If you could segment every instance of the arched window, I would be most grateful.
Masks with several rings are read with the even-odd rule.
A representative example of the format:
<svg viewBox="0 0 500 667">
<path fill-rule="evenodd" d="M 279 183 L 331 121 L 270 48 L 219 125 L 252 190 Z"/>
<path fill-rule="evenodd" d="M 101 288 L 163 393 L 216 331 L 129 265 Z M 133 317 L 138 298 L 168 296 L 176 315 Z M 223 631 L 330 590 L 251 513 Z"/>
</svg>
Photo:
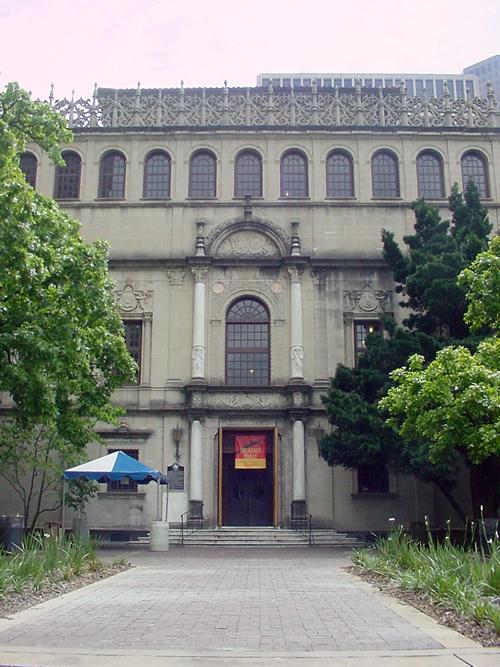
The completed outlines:
<svg viewBox="0 0 500 667">
<path fill-rule="evenodd" d="M 193 198 L 212 198 L 216 197 L 216 158 L 210 151 L 199 151 L 192 157 L 190 166 L 189 189 L 189 196 Z"/>
<path fill-rule="evenodd" d="M 308 186 L 307 159 L 301 152 L 293 150 L 288 152 L 282 157 L 281 162 L 280 196 L 288 198 L 303 198 L 308 197 Z"/>
<path fill-rule="evenodd" d="M 269 314 L 265 306 L 259 301 L 250 297 L 245 297 L 232 304 L 227 313 L 226 320 L 226 382 L 230 385 L 264 385 L 269 384 L 270 368 Z"/>
<path fill-rule="evenodd" d="M 440 199 L 444 198 L 444 181 L 443 176 L 442 161 L 439 155 L 432 151 L 426 151 L 419 154 L 417 158 L 417 172 L 418 196 L 427 199 Z"/>
<path fill-rule="evenodd" d="M 31 187 L 35 188 L 36 184 L 37 170 L 37 159 L 35 155 L 29 152 L 26 152 L 21 155 L 20 160 L 20 168 L 24 175 L 27 182 Z"/>
<path fill-rule="evenodd" d="M 103 156 L 100 163 L 99 184 L 98 197 L 102 198 L 119 199 L 124 198 L 125 192 L 126 159 L 123 154 L 117 151 L 110 151 Z"/>
<path fill-rule="evenodd" d="M 80 195 L 81 165 L 81 159 L 79 155 L 72 151 L 67 151 L 62 153 L 65 164 L 64 166 L 57 166 L 55 174 L 54 197 L 57 199 L 78 199 Z"/>
<path fill-rule="evenodd" d="M 238 154 L 235 163 L 235 197 L 243 197 L 248 194 L 252 197 L 262 197 L 262 162 L 260 157 L 255 151 L 245 151 Z"/>
<path fill-rule="evenodd" d="M 395 155 L 388 151 L 383 150 L 377 152 L 372 159 L 372 192 L 374 198 L 394 198 L 400 196 L 398 165 L 398 161 Z"/>
<path fill-rule="evenodd" d="M 481 198 L 489 198 L 490 196 L 488 173 L 486 158 L 480 153 L 476 151 L 469 151 L 463 155 L 461 162 L 463 187 L 465 190 L 469 181 L 472 181 L 476 187 Z"/>
<path fill-rule="evenodd" d="M 354 197 L 354 184 L 352 160 L 348 153 L 341 151 L 334 151 L 328 155 L 326 166 L 326 187 L 327 197 L 338 198 L 347 198 Z"/>
<path fill-rule="evenodd" d="M 166 199 L 170 197 L 170 174 L 171 170 L 170 157 L 164 151 L 156 150 L 146 156 L 144 168 L 144 174 L 143 197 L 150 199 Z"/>
</svg>

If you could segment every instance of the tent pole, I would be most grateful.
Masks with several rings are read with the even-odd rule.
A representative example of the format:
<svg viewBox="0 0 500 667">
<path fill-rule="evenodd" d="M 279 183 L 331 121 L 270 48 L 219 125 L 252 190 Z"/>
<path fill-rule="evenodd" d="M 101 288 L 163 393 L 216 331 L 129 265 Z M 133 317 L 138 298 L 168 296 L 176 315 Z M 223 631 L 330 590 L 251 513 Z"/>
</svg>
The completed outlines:
<svg viewBox="0 0 500 667">
<path fill-rule="evenodd" d="M 157 521 L 161 521 L 161 501 L 160 484 L 158 480 L 157 485 Z"/>
<path fill-rule="evenodd" d="M 63 495 L 62 504 L 62 517 L 61 521 L 62 525 L 62 536 L 64 539 L 65 533 L 65 490 L 66 485 L 65 482 L 65 478 L 63 477 L 62 491 Z"/>
</svg>

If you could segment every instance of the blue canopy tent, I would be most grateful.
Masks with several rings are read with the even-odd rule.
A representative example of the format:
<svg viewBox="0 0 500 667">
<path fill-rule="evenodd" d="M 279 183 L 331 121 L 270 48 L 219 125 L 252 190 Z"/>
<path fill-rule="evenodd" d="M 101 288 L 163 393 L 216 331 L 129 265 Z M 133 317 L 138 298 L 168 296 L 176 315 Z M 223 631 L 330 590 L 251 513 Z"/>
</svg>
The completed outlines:
<svg viewBox="0 0 500 667">
<path fill-rule="evenodd" d="M 63 483 L 67 480 L 92 480 L 101 483 L 106 483 L 112 481 L 120 481 L 128 477 L 139 483 L 144 484 L 154 481 L 158 483 L 158 490 L 161 483 L 168 486 L 167 478 L 159 471 L 149 467 L 121 451 L 116 451 L 112 453 L 80 465 L 65 470 L 63 474 Z M 158 515 L 161 516 L 160 495 L 158 491 Z M 62 522 L 64 530 L 64 513 L 65 509 L 63 492 L 63 513 Z"/>
<path fill-rule="evenodd" d="M 117 451 L 107 455 L 64 471 L 64 478 L 68 480 L 84 479 L 96 481 L 100 483 L 105 483 L 111 481 L 120 481 L 127 477 L 132 479 L 139 483 L 145 484 L 154 481 L 162 483 L 164 477 L 159 471 L 149 467 L 121 451 Z"/>
</svg>

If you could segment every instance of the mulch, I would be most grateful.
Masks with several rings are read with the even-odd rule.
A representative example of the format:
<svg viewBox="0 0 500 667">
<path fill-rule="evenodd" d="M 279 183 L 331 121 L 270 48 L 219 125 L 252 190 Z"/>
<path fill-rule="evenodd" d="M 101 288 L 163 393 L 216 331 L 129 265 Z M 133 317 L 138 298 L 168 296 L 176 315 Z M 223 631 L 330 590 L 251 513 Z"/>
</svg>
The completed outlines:
<svg viewBox="0 0 500 667">
<path fill-rule="evenodd" d="M 103 563 L 98 570 L 85 572 L 67 581 L 63 580 L 55 582 L 48 579 L 36 592 L 29 584 L 20 591 L 9 593 L 0 597 L 0 618 L 9 618 L 13 615 L 27 608 L 96 582 L 131 568 L 131 563 L 122 562 L 117 563 Z"/>
<path fill-rule="evenodd" d="M 441 624 L 451 628 L 486 647 L 500 646 L 500 635 L 496 632 L 494 627 L 483 626 L 472 618 L 462 616 L 452 609 L 436 603 L 425 594 L 401 588 L 396 582 L 385 576 L 366 569 L 360 566 L 353 565 L 346 568 L 347 571 L 375 585 L 380 591 L 416 608 L 435 619 Z"/>
</svg>

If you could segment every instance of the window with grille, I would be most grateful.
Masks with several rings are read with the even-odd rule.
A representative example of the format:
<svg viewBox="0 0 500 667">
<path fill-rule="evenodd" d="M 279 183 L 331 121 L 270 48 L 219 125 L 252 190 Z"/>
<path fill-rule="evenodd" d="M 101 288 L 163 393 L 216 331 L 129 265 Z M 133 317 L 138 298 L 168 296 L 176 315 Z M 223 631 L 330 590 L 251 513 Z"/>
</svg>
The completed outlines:
<svg viewBox="0 0 500 667">
<path fill-rule="evenodd" d="M 399 178 L 398 169 L 398 161 L 394 154 L 387 151 L 379 151 L 372 157 L 372 189 L 374 198 L 395 198 L 400 196 Z"/>
<path fill-rule="evenodd" d="M 189 196 L 193 198 L 214 198 L 216 195 L 216 160 L 213 154 L 207 151 L 200 151 L 193 156 L 190 166 L 189 189 Z"/>
<path fill-rule="evenodd" d="M 138 483 L 134 480 L 128 477 L 124 477 L 122 480 L 112 481 L 108 482 L 107 487 L 108 492 L 138 492 Z M 108 449 L 108 454 L 112 454 L 116 451 L 122 451 L 129 456 L 137 460 L 139 459 L 139 453 L 137 449 L 124 449 L 120 450 L 112 449 Z"/>
<path fill-rule="evenodd" d="M 308 197 L 308 186 L 307 159 L 301 152 L 295 151 L 289 151 L 282 157 L 281 162 L 280 196 L 288 198 L 303 198 Z"/>
<path fill-rule="evenodd" d="M 380 323 L 377 319 L 373 321 L 360 321 L 354 322 L 354 349 L 355 363 L 357 364 L 360 358 L 366 351 L 366 339 L 368 335 L 380 332 Z"/>
<path fill-rule="evenodd" d="M 481 198 L 490 198 L 488 173 L 486 160 L 483 155 L 475 151 L 470 151 L 463 156 L 461 162 L 463 187 L 464 191 L 471 180 L 476 187 Z"/>
<path fill-rule="evenodd" d="M 144 169 L 144 178 L 143 197 L 149 199 L 166 199 L 170 197 L 170 179 L 171 165 L 169 156 L 163 151 L 154 151 L 146 157 Z"/>
<path fill-rule="evenodd" d="M 236 157 L 235 166 L 235 197 L 244 197 L 248 194 L 252 197 L 262 197 L 262 162 L 260 156 L 253 151 L 246 151 L 241 153 Z"/>
<path fill-rule="evenodd" d="M 362 466 L 357 468 L 358 493 L 389 493 L 390 489 L 389 476 L 388 468 L 384 465 L 374 465 L 372 466 Z"/>
<path fill-rule="evenodd" d="M 128 351 L 136 363 L 138 367 L 136 383 L 140 383 L 141 377 L 142 347 L 142 320 L 125 320 L 123 323 L 125 335 L 125 340 Z"/>
<path fill-rule="evenodd" d="M 62 154 L 65 166 L 56 166 L 54 192 L 55 199 L 78 199 L 80 195 L 81 167 L 81 158 L 76 152 L 68 151 Z"/>
<path fill-rule="evenodd" d="M 25 178 L 27 182 L 31 187 L 35 188 L 36 184 L 37 170 L 37 160 L 36 156 L 28 152 L 26 152 L 21 155 L 20 162 L 20 168 L 23 173 Z"/>
<path fill-rule="evenodd" d="M 270 374 L 269 312 L 259 300 L 248 297 L 239 300 L 229 308 L 226 318 L 226 382 L 230 385 L 269 385 Z"/>
<path fill-rule="evenodd" d="M 417 160 L 417 171 L 418 193 L 419 197 L 426 199 L 440 199 L 445 197 L 444 188 L 442 162 L 440 156 L 431 151 L 427 151 L 418 155 Z"/>
<path fill-rule="evenodd" d="M 124 198 L 125 192 L 125 184 L 126 162 L 125 157 L 119 151 L 112 151 L 107 153 L 102 157 L 100 165 L 98 198 L 120 199 Z"/>
<path fill-rule="evenodd" d="M 354 184 L 352 160 L 348 154 L 342 151 L 334 151 L 328 156 L 326 164 L 326 187 L 327 197 L 338 198 L 345 198 L 354 197 Z"/>
</svg>

